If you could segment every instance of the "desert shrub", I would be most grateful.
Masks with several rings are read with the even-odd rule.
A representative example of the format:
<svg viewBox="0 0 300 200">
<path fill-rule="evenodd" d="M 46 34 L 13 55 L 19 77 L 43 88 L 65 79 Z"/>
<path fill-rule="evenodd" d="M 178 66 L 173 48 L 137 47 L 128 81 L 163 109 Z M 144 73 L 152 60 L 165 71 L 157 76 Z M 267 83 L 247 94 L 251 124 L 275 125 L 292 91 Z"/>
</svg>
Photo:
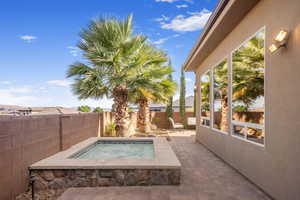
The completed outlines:
<svg viewBox="0 0 300 200">
<path fill-rule="evenodd" d="M 116 130 L 115 132 L 116 124 L 112 122 L 112 123 L 107 124 L 105 127 L 105 135 L 108 136 L 116 136 Z"/>
</svg>

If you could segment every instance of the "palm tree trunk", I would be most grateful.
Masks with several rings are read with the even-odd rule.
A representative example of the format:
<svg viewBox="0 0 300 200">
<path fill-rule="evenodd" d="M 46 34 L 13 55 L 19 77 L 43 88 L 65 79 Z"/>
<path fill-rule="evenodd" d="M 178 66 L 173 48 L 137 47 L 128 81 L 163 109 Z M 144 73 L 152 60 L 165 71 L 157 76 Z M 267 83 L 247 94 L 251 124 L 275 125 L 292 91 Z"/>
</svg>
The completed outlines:
<svg viewBox="0 0 300 200">
<path fill-rule="evenodd" d="M 228 99 L 226 95 L 222 95 L 221 102 L 221 118 L 220 129 L 225 132 L 229 131 L 228 130 Z"/>
<path fill-rule="evenodd" d="M 149 132 L 151 131 L 150 122 L 150 114 L 149 103 L 147 99 L 139 99 L 138 101 L 139 105 L 138 118 L 138 123 L 139 131 L 145 133 Z"/>
<path fill-rule="evenodd" d="M 118 86 L 113 89 L 113 96 L 115 107 L 115 113 L 116 135 L 119 137 L 124 137 L 128 129 L 129 120 L 128 122 L 129 117 L 128 112 L 128 90 L 126 87 L 122 86 Z"/>
</svg>

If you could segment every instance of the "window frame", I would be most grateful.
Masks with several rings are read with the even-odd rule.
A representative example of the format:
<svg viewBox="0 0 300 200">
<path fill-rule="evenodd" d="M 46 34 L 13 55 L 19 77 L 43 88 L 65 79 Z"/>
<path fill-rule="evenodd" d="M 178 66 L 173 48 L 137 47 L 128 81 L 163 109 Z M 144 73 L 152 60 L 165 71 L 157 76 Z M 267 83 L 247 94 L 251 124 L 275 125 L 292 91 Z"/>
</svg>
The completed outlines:
<svg viewBox="0 0 300 200">
<path fill-rule="evenodd" d="M 230 77 L 229 70 L 229 65 L 230 65 L 229 61 L 230 59 L 228 55 L 226 55 L 212 67 L 211 72 L 211 99 L 212 105 L 211 112 L 211 129 L 216 132 L 219 133 L 221 133 L 225 135 L 229 135 L 230 132 L 231 122 L 228 118 L 230 111 L 228 114 L 227 112 L 228 128 L 228 132 L 222 131 L 213 127 L 214 123 L 214 88 L 214 69 L 225 60 L 227 61 L 227 80 L 228 84 L 227 89 L 228 101 L 230 100 L 229 97 L 229 87 L 231 86 L 230 84 L 229 75 Z M 229 105 L 229 101 L 228 103 L 229 109 L 231 109 L 231 107 Z"/>
<path fill-rule="evenodd" d="M 251 35 L 243 41 L 243 42 L 230 52 L 230 84 L 230 97 L 230 113 L 230 123 L 229 129 L 230 135 L 234 138 L 240 139 L 240 140 L 251 143 L 257 145 L 261 147 L 265 147 L 267 134 L 265 129 L 266 127 L 266 100 L 265 96 L 266 92 L 266 35 L 267 31 L 266 30 L 266 26 L 264 26 L 260 28 L 255 33 Z M 236 121 L 232 119 L 233 113 L 232 101 L 233 91 L 232 87 L 233 81 L 233 53 L 244 45 L 261 31 L 264 31 L 264 67 L 264 101 L 263 99 L 264 107 L 264 124 L 262 125 L 254 123 L 242 122 Z M 248 128 L 248 127 L 252 128 L 256 128 L 260 126 L 262 126 L 262 128 L 257 128 L 263 130 L 265 135 L 263 140 L 263 144 L 258 143 L 247 139 L 247 134 L 244 134 L 243 138 L 233 134 L 233 125 L 243 126 L 244 127 Z"/>
<path fill-rule="evenodd" d="M 211 116 L 211 70 L 210 68 L 208 69 L 201 74 L 200 75 L 200 81 L 199 79 L 200 85 L 200 110 L 199 108 L 200 112 L 200 126 L 203 127 L 207 128 L 211 128 L 211 119 L 212 121 Z M 209 99 L 210 117 L 206 117 L 202 116 L 202 93 L 201 89 L 202 91 L 201 85 L 202 87 L 201 80 L 202 76 L 203 76 L 208 73 L 210 77 L 209 78 L 210 86 L 209 90 L 210 94 L 209 95 Z M 203 125 L 202 125 L 201 121 L 202 119 L 209 120 L 209 126 Z"/>
<path fill-rule="evenodd" d="M 257 30 L 254 34 L 252 34 L 247 38 L 239 45 L 230 52 L 220 60 L 217 64 L 212 67 L 209 67 L 207 70 L 200 74 L 200 101 L 199 99 L 200 105 L 200 126 L 211 129 L 212 133 L 216 132 L 224 135 L 231 136 L 240 140 L 256 145 L 265 149 L 267 137 L 266 126 L 268 116 L 266 110 L 267 106 L 266 105 L 266 91 L 267 79 L 266 73 L 268 69 L 266 67 L 266 59 L 267 55 L 266 46 L 267 30 L 266 26 L 263 26 Z M 264 31 L 264 72 L 264 101 L 263 99 L 264 107 L 263 105 L 264 111 L 264 125 L 254 123 L 234 121 L 232 118 L 233 114 L 232 98 L 233 94 L 232 84 L 233 82 L 233 53 L 244 45 L 261 31 Z M 214 68 L 223 61 L 226 59 L 227 60 L 228 72 L 227 74 L 228 78 L 228 85 L 227 89 L 228 95 L 228 105 L 229 111 L 227 117 L 229 120 L 228 125 L 229 127 L 227 132 L 222 131 L 213 127 L 214 117 L 214 107 L 213 103 L 214 99 L 213 95 L 214 84 L 213 86 L 214 76 Z M 201 81 L 201 77 L 207 73 L 209 71 L 210 79 L 210 90 L 209 88 L 210 93 L 209 97 L 210 117 L 209 116 L 210 125 L 206 126 L 201 124 L 202 114 L 201 103 L 202 105 Z M 241 126 L 260 129 L 264 131 L 264 135 L 263 144 L 252 141 L 247 138 L 247 134 L 245 134 L 243 138 L 233 134 L 233 124 Z"/>
</svg>

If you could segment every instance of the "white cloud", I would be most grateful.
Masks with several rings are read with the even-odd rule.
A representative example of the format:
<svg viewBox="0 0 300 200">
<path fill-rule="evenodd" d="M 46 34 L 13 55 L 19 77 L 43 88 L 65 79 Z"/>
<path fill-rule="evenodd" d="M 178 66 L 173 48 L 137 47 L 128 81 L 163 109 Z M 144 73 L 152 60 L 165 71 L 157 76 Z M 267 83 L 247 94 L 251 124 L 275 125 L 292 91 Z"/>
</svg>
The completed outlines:
<svg viewBox="0 0 300 200">
<path fill-rule="evenodd" d="M 13 84 L 12 83 L 12 81 L 0 81 L 0 84 L 7 85 Z"/>
<path fill-rule="evenodd" d="M 168 37 L 162 38 L 161 38 L 158 40 L 151 42 L 155 45 L 159 45 L 162 44 L 168 40 L 172 38 L 175 38 L 181 36 L 179 34 L 175 34 L 173 35 Z"/>
<path fill-rule="evenodd" d="M 176 5 L 177 8 L 187 8 L 189 6 L 187 4 L 184 4 L 180 5 Z"/>
<path fill-rule="evenodd" d="M 164 16 L 166 15 L 163 15 L 159 18 L 155 18 L 154 21 L 161 22 L 163 21 L 167 21 L 171 18 Z"/>
<path fill-rule="evenodd" d="M 193 79 L 189 78 L 184 79 L 187 81 L 185 82 L 192 82 L 192 80 Z"/>
<path fill-rule="evenodd" d="M 23 35 L 19 37 L 21 38 L 19 39 L 21 39 L 29 43 L 33 42 L 32 41 L 37 39 L 37 37 L 36 36 L 28 35 Z"/>
<path fill-rule="evenodd" d="M 32 95 L 30 93 L 34 92 L 33 88 L 29 86 L 23 86 L 19 87 L 15 87 L 3 89 L 0 89 L 0 96 L 1 96 L 0 100 L 0 104 L 15 105 L 28 105 L 38 101 L 39 99 L 39 98 Z"/>
<path fill-rule="evenodd" d="M 71 55 L 75 57 L 79 55 L 79 48 L 74 46 L 68 46 L 67 48 L 71 51 L 69 51 Z"/>
<path fill-rule="evenodd" d="M 35 102 L 38 101 L 38 98 L 34 96 L 26 95 L 22 96 L 18 96 L 10 93 L 4 92 L 0 90 L 0 94 L 1 98 L 0 99 L 0 104 L 11 105 L 18 105 L 22 106 L 31 105 Z"/>
<path fill-rule="evenodd" d="M 24 94 L 29 93 L 33 91 L 32 87 L 28 86 L 22 86 L 20 87 L 12 87 L 4 89 L 1 89 L 2 92 L 14 94 Z"/>
<path fill-rule="evenodd" d="M 8 105 L 31 106 L 57 106 L 72 107 L 76 107 L 80 105 L 89 105 L 93 107 L 99 106 L 103 108 L 111 108 L 113 103 L 112 99 L 105 98 L 98 100 L 89 99 L 85 100 L 80 100 L 74 95 L 72 93 L 69 87 L 59 87 L 61 88 L 48 87 L 44 85 L 38 85 L 34 86 L 24 85 L 26 86 L 15 87 L 0 89 L 0 104 Z"/>
<path fill-rule="evenodd" d="M 161 39 L 154 41 L 153 44 L 158 45 L 162 44 L 163 43 L 169 39 L 167 38 L 161 38 Z"/>
<path fill-rule="evenodd" d="M 72 82 L 67 80 L 49 80 L 51 81 L 47 81 L 47 83 L 53 85 L 57 86 L 66 87 L 72 84 Z"/>
<path fill-rule="evenodd" d="M 203 9 L 203 10 L 199 12 L 187 13 L 191 16 L 186 17 L 183 15 L 178 15 L 168 23 L 164 22 L 160 22 L 161 24 L 161 28 L 166 29 L 172 30 L 178 32 L 188 32 L 192 31 L 201 30 L 205 25 L 211 14 L 211 11 L 207 10 L 208 9 Z"/>
</svg>

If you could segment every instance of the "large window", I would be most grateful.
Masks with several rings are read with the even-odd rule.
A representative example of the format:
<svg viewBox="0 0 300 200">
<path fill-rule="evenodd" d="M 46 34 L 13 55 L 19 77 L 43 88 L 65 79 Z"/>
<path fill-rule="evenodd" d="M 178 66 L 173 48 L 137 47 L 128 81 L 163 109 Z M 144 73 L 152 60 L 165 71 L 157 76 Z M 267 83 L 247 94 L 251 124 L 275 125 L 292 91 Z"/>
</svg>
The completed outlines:
<svg viewBox="0 0 300 200">
<path fill-rule="evenodd" d="M 210 71 L 205 72 L 200 78 L 201 94 L 201 103 L 200 107 L 201 117 L 201 125 L 209 127 L 210 125 Z"/>
<path fill-rule="evenodd" d="M 232 55 L 232 119 L 231 123 L 232 129 L 232 134 L 250 141 L 261 144 L 264 144 L 264 139 L 265 135 L 264 130 L 264 82 L 265 64 L 264 60 L 265 56 L 264 44 L 265 36 L 265 31 L 264 29 L 260 31 L 247 41 L 239 48 L 234 51 Z"/>
<path fill-rule="evenodd" d="M 213 121 L 213 128 L 218 130 L 222 132 L 228 132 L 228 125 L 229 127 L 228 118 L 228 110 L 229 112 L 228 105 L 228 66 L 227 59 L 223 60 L 223 61 L 213 68 Z"/>
</svg>

